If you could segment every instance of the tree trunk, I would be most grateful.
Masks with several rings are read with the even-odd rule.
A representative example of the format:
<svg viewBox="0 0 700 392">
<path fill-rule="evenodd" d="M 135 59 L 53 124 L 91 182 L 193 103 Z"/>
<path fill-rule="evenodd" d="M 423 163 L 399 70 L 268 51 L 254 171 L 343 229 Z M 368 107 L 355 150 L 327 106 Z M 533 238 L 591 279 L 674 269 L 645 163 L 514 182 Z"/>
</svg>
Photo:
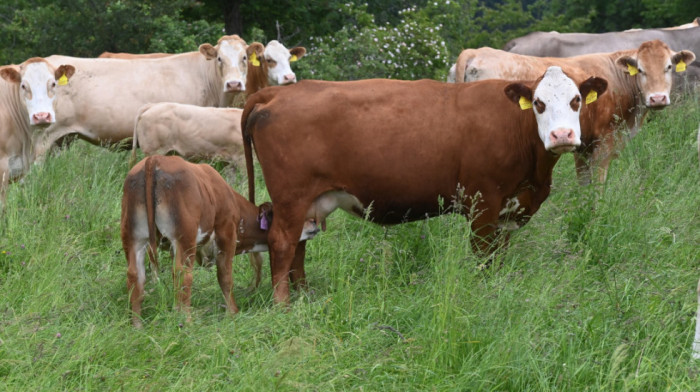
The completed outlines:
<svg viewBox="0 0 700 392">
<path fill-rule="evenodd" d="M 225 28 L 226 35 L 237 34 L 242 37 L 243 33 L 243 27 L 242 18 L 240 12 L 240 6 L 243 0 L 232 0 L 228 1 L 224 0 L 223 5 Z"/>
</svg>

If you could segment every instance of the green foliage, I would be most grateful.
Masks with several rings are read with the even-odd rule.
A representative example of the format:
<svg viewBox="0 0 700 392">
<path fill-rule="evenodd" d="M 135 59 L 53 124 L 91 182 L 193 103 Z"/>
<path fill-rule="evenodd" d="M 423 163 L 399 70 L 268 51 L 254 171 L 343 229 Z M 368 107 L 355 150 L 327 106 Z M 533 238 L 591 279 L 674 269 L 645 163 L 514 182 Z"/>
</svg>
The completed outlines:
<svg viewBox="0 0 700 392">
<path fill-rule="evenodd" d="M 203 20 L 188 22 L 179 16 L 184 8 L 195 6 L 195 0 L 180 0 L 169 2 L 124 0 L 109 2 L 96 2 L 85 0 L 64 0 L 48 1 L 42 0 L 33 2 L 19 2 L 6 6 L 7 23 L 0 25 L 0 37 L 3 50 L 0 54 L 0 64 L 19 63 L 30 57 L 63 54 L 86 57 L 95 57 L 104 51 L 140 53 L 155 51 L 178 52 L 195 50 L 200 43 L 216 41 L 222 34 L 222 23 L 209 23 Z"/>
<path fill-rule="evenodd" d="M 393 27 L 389 25 L 377 26 L 365 6 L 355 6 L 349 3 L 337 10 L 342 16 L 351 21 L 351 28 L 346 27 L 327 37 L 312 37 L 307 58 L 297 67 L 301 76 L 307 78 L 334 80 L 350 80 L 380 77 L 384 78 L 407 79 L 428 78 L 435 77 L 448 68 L 446 46 L 439 34 L 441 27 L 426 18 L 414 8 L 405 10 L 401 13 L 403 18 L 397 26 Z"/>
</svg>

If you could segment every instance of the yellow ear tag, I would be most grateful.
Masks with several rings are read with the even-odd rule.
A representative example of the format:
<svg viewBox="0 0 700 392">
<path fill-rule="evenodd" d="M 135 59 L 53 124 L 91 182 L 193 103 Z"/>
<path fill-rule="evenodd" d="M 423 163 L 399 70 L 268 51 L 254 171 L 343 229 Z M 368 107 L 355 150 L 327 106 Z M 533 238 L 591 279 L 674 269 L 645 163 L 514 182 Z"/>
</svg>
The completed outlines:
<svg viewBox="0 0 700 392">
<path fill-rule="evenodd" d="M 628 69 L 630 76 L 634 76 L 635 75 L 639 72 L 637 68 L 636 67 L 629 64 L 628 65 Z"/>
<path fill-rule="evenodd" d="M 585 100 L 586 104 L 589 104 L 596 101 L 598 97 L 597 93 L 595 90 L 591 90 L 587 95 Z"/>
<path fill-rule="evenodd" d="M 260 61 L 259 61 L 255 52 L 253 52 L 250 56 L 250 61 L 253 66 L 260 66 Z"/>
<path fill-rule="evenodd" d="M 67 85 L 68 81 L 68 79 L 65 73 L 59 78 L 58 83 L 58 85 Z"/>
<path fill-rule="evenodd" d="M 676 72 L 684 72 L 686 69 L 686 63 L 682 60 L 681 60 L 677 63 L 676 68 Z"/>
<path fill-rule="evenodd" d="M 526 110 L 532 108 L 532 102 L 528 99 L 522 96 L 521 95 L 519 102 L 519 104 L 522 110 Z"/>
<path fill-rule="evenodd" d="M 298 60 L 298 57 L 296 55 L 292 55 L 289 60 L 290 62 L 294 62 Z"/>
</svg>

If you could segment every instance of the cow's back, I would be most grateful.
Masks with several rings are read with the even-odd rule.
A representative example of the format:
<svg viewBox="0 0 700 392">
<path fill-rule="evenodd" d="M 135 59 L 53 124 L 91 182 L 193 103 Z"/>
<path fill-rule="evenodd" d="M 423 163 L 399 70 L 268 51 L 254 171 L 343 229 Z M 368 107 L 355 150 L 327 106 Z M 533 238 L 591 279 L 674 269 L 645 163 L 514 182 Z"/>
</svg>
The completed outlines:
<svg viewBox="0 0 700 392">
<path fill-rule="evenodd" d="M 218 103 L 211 99 L 211 87 L 205 82 L 210 79 L 206 74 L 205 59 L 197 51 L 162 58 L 129 60 L 104 58 L 97 59 L 79 58 L 54 55 L 46 59 L 52 64 L 73 64 L 77 70 L 66 86 L 57 92 L 63 96 L 57 99 L 57 123 L 52 125 L 52 129 L 62 127 L 79 129 L 85 138 L 111 143 L 119 141 L 132 136 L 134 120 L 140 107 L 147 103 L 162 102 L 177 102 L 205 106 L 214 106 Z"/>
<path fill-rule="evenodd" d="M 256 150 L 272 195 L 284 189 L 288 181 L 304 183 L 300 176 L 335 178 L 333 189 L 342 189 L 354 195 L 366 206 L 372 204 L 372 217 L 381 222 L 396 223 L 406 219 L 417 219 L 438 213 L 438 195 L 448 201 L 455 193 L 459 184 L 468 184 L 470 195 L 492 183 L 509 183 L 508 178 L 513 175 L 525 176 L 521 150 L 532 149 L 532 140 L 538 139 L 534 116 L 531 111 L 522 111 L 506 98 L 504 87 L 511 82 L 493 81 L 454 85 L 425 80 L 415 82 L 380 80 L 367 80 L 354 82 L 303 81 L 294 86 L 267 89 L 250 97 L 245 110 L 256 109 L 248 116 L 246 133 L 252 133 Z M 265 172 L 267 168 L 284 167 L 289 179 Z M 383 201 L 376 195 L 392 195 Z M 319 194 L 332 189 L 312 190 Z M 523 129 L 529 129 L 533 134 L 524 134 Z M 406 199 L 396 192 L 400 188 Z"/>
</svg>

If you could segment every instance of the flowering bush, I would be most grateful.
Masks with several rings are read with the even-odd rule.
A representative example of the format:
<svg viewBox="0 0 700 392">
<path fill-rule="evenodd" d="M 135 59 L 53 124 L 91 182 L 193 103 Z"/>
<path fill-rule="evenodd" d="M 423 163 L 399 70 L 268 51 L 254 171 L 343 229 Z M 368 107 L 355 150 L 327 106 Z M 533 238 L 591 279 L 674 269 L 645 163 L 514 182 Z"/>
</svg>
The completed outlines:
<svg viewBox="0 0 700 392">
<path fill-rule="evenodd" d="M 415 8 L 410 8 L 401 12 L 403 19 L 395 26 L 388 25 L 378 26 L 374 23 L 374 18 L 366 11 L 367 5 L 346 4 L 338 11 L 345 14 L 354 22 L 352 27 L 345 27 L 333 34 L 323 37 L 312 37 L 307 56 L 298 66 L 298 72 L 302 78 L 333 80 L 351 80 L 371 78 L 415 79 L 426 78 L 435 78 L 443 73 L 448 68 L 447 51 L 445 43 L 440 36 L 441 25 L 431 23 L 428 19 L 420 17 Z"/>
</svg>

